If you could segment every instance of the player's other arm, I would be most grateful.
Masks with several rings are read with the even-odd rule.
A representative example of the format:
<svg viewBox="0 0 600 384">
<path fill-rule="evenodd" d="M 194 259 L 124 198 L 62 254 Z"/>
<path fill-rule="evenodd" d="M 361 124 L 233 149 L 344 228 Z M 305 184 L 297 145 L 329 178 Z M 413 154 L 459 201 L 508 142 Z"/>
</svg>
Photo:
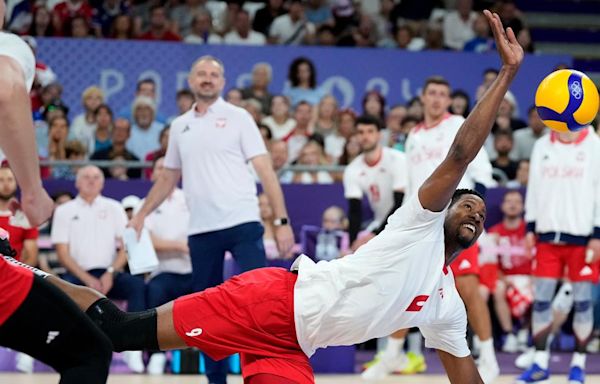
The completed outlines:
<svg viewBox="0 0 600 384">
<path fill-rule="evenodd" d="M 440 359 L 447 373 L 450 383 L 471 384 L 477 384 L 484 383 L 480 377 L 473 359 L 471 355 L 464 357 L 457 357 L 447 352 L 441 350 L 437 350 Z"/>
<path fill-rule="evenodd" d="M 498 76 L 460 128 L 445 159 L 419 189 L 419 199 L 424 208 L 436 212 L 443 210 L 450 200 L 468 165 L 476 156 L 482 147 L 491 130 L 499 106 L 516 74 L 524 56 L 522 48 L 517 41 L 513 31 L 509 27 L 505 32 L 498 15 L 485 11 L 486 16 L 492 28 L 497 48 L 502 60 L 502 67 Z"/>
</svg>

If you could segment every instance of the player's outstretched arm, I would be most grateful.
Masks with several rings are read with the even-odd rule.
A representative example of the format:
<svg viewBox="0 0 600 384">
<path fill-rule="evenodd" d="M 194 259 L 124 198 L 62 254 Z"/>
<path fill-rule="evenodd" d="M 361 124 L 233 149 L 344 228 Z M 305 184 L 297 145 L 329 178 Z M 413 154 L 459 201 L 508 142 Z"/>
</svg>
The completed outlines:
<svg viewBox="0 0 600 384">
<path fill-rule="evenodd" d="M 419 189 L 419 199 L 424 208 L 437 212 L 443 210 L 450 200 L 468 165 L 475 157 L 482 147 L 491 130 L 499 106 L 516 74 L 524 56 L 523 50 L 517 41 L 514 33 L 510 27 L 505 31 L 498 14 L 484 11 L 493 32 L 498 52 L 502 61 L 502 65 L 499 75 L 469 115 L 459 130 L 445 159 Z"/>
<path fill-rule="evenodd" d="M 439 357 L 443 364 L 451 384 L 459 383 L 462 384 L 479 384 L 483 383 L 473 359 L 471 355 L 464 357 L 457 357 L 451 354 L 441 350 L 437 350 Z"/>
</svg>

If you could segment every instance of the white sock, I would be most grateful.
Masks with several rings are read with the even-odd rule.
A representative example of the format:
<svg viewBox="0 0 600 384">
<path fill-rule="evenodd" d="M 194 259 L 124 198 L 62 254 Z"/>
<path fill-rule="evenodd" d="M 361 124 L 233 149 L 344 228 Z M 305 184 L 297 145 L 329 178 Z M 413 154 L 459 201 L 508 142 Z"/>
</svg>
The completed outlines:
<svg viewBox="0 0 600 384">
<path fill-rule="evenodd" d="M 400 355 L 403 351 L 405 340 L 404 338 L 396 339 L 397 338 L 388 337 L 388 341 L 385 349 L 383 353 L 386 357 L 390 358 L 394 358 Z"/>
<path fill-rule="evenodd" d="M 422 355 L 422 337 L 420 332 L 412 332 L 408 334 L 408 348 L 409 352 L 411 352 L 417 355 Z"/>
<path fill-rule="evenodd" d="M 484 341 L 480 341 L 479 347 L 480 351 L 480 357 L 482 360 L 489 361 L 494 361 L 496 360 L 494 347 L 493 341 L 493 337 L 489 339 Z"/>
<path fill-rule="evenodd" d="M 546 350 L 542 351 L 536 350 L 535 352 L 534 359 L 534 363 L 536 363 L 540 368 L 544 369 L 548 369 L 548 364 L 550 355 L 549 351 Z"/>
<path fill-rule="evenodd" d="M 584 369 L 585 367 L 587 353 L 582 353 L 574 352 L 571 363 L 571 367 L 575 366 Z"/>
</svg>

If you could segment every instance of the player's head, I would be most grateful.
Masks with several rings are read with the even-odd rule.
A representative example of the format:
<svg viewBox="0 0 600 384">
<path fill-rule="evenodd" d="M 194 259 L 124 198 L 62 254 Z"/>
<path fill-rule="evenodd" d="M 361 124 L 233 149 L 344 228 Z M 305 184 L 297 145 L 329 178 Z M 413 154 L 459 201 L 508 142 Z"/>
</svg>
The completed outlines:
<svg viewBox="0 0 600 384">
<path fill-rule="evenodd" d="M 220 60 L 212 56 L 207 55 L 201 57 L 195 61 L 191 68 L 188 78 L 188 82 L 191 90 L 197 99 L 208 102 L 216 100 L 221 93 L 225 85 L 224 70 L 224 65 Z"/>
<path fill-rule="evenodd" d="M 0 167 L 0 200 L 6 202 L 12 199 L 16 194 L 17 189 L 17 185 L 16 180 L 12 171 L 9 167 Z"/>
<path fill-rule="evenodd" d="M 465 249 L 474 244 L 484 229 L 484 223 L 486 215 L 486 208 L 483 196 L 478 191 L 467 189 L 457 189 L 453 196 L 446 216 L 444 225 L 445 239 L 458 248 Z"/>
<path fill-rule="evenodd" d="M 450 95 L 451 93 L 450 83 L 442 77 L 435 76 L 427 79 L 426 81 L 420 98 L 423 104 L 424 112 L 425 117 L 431 119 L 438 119 L 446 113 L 452 102 Z"/>
<path fill-rule="evenodd" d="M 517 190 L 508 190 L 504 195 L 502 204 L 501 205 L 501 210 L 503 214 L 505 219 L 516 219 L 522 216 L 524 208 L 523 205 L 523 197 L 521 193 Z"/>
<path fill-rule="evenodd" d="M 375 117 L 368 115 L 359 117 L 356 121 L 356 130 L 358 134 L 359 139 L 362 151 L 365 152 L 370 152 L 374 150 L 379 146 L 381 138 L 381 122 Z"/>
</svg>

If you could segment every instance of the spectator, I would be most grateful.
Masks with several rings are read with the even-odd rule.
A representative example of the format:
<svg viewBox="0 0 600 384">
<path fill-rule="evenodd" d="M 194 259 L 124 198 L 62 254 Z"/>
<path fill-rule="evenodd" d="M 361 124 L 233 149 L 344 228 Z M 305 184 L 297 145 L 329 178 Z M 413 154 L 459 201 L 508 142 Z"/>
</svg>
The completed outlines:
<svg viewBox="0 0 600 384">
<path fill-rule="evenodd" d="M 262 224 L 264 228 L 263 239 L 263 243 L 267 260 L 272 260 L 279 259 L 280 257 L 275 238 L 275 227 L 273 223 L 275 219 L 273 210 L 269 202 L 268 198 L 265 193 L 260 193 L 258 197 L 260 216 Z"/>
<path fill-rule="evenodd" d="M 339 159 L 338 164 L 341 165 L 348 165 L 361 154 L 361 150 L 362 151 L 358 134 L 353 134 L 346 142 L 343 149 L 343 152 Z"/>
<path fill-rule="evenodd" d="M 490 35 L 490 29 L 484 14 L 479 12 L 473 24 L 473 28 L 475 36 L 464 44 L 464 51 L 471 52 L 484 53 L 496 50 L 495 41 Z"/>
<path fill-rule="evenodd" d="M 317 27 L 317 28 L 324 24 L 332 25 L 333 21 L 331 9 L 326 0 L 308 0 L 308 6 L 305 10 L 305 14 L 307 21 L 311 23 Z"/>
<path fill-rule="evenodd" d="M 268 115 L 271 113 L 271 105 L 273 96 L 268 89 L 272 79 L 272 69 L 271 65 L 265 62 L 259 62 L 253 66 L 252 73 L 252 82 L 249 86 L 241 90 L 243 100 L 251 98 L 258 100 L 261 104 L 261 109 L 263 114 Z"/>
<path fill-rule="evenodd" d="M 69 125 L 67 119 L 64 117 L 57 116 L 52 118 L 49 123 L 48 134 L 48 158 L 51 160 L 66 160 L 66 149 L 65 147 L 69 132 Z"/>
<path fill-rule="evenodd" d="M 96 116 L 96 112 L 100 106 L 104 103 L 104 92 L 97 86 L 91 86 L 86 88 L 82 94 L 82 103 L 84 112 L 76 116 L 71 123 L 69 138 L 70 139 L 79 141 L 85 145 L 92 154 L 94 150 L 95 132 L 97 128 Z"/>
<path fill-rule="evenodd" d="M 256 11 L 253 22 L 252 27 L 255 31 L 259 32 L 266 36 L 269 34 L 270 27 L 275 19 L 280 16 L 285 14 L 286 12 L 283 6 L 285 2 L 282 0 L 268 0 L 263 8 Z"/>
<path fill-rule="evenodd" d="M 464 90 L 458 89 L 452 92 L 451 96 L 452 102 L 448 111 L 453 114 L 462 116 L 466 118 L 470 112 L 470 97 Z"/>
<path fill-rule="evenodd" d="M 320 134 L 325 138 L 333 134 L 337 131 L 338 123 L 338 104 L 336 98 L 330 94 L 321 99 L 318 105 L 317 110 L 316 120 L 314 124 L 314 132 Z"/>
<path fill-rule="evenodd" d="M 483 71 L 483 79 L 482 84 L 479 85 L 476 91 L 476 101 L 479 101 L 483 95 L 487 90 L 496 78 L 498 75 L 498 70 L 493 68 L 489 68 Z"/>
<path fill-rule="evenodd" d="M 338 112 L 338 129 L 331 134 L 325 137 L 325 153 L 331 158 L 333 162 L 342 165 L 348 165 L 346 164 L 339 163 L 340 159 L 344 152 L 344 148 L 348 139 L 355 133 L 355 124 L 356 116 L 353 111 L 346 109 Z"/>
<path fill-rule="evenodd" d="M 513 188 L 511 189 L 520 188 L 526 188 L 528 184 L 529 172 L 529 160 L 519 160 L 516 176 L 516 179 L 510 181 L 506 184 L 506 188 Z"/>
<path fill-rule="evenodd" d="M 463 50 L 465 43 L 474 38 L 474 24 L 478 14 L 472 10 L 473 0 L 457 0 L 456 5 L 456 10 L 450 12 L 445 15 L 443 21 L 443 25 L 444 45 L 454 50 Z"/>
<path fill-rule="evenodd" d="M 237 12 L 234 23 L 233 29 L 225 35 L 223 41 L 225 44 L 236 45 L 266 45 L 266 37 L 262 34 L 251 29 L 250 15 L 247 10 L 241 9 Z"/>
<path fill-rule="evenodd" d="M 41 157 L 48 157 L 49 141 L 49 125 L 50 121 L 57 117 L 66 118 L 69 108 L 60 100 L 55 100 L 50 102 L 41 109 L 43 109 L 42 116 L 43 119 L 35 121 L 36 137 L 36 141 L 38 145 L 38 152 Z"/>
<path fill-rule="evenodd" d="M 144 158 L 146 154 L 154 149 L 164 125 L 155 120 L 156 108 L 154 102 L 151 98 L 144 96 L 139 96 L 134 100 L 133 107 L 133 121 L 130 142 L 129 140 L 128 147 L 138 158 Z"/>
<path fill-rule="evenodd" d="M 514 133 L 514 140 L 515 144 L 511 156 L 514 160 L 529 160 L 535 143 L 538 139 L 547 134 L 549 130 L 544 124 L 538 114 L 535 106 L 531 106 L 528 111 L 528 127 L 519 130 Z"/>
<path fill-rule="evenodd" d="M 242 9 L 243 1 L 239 0 L 226 0 L 220 3 L 219 10 L 211 10 L 214 19 L 214 23 L 215 29 L 218 34 L 223 36 L 233 29 L 235 23 L 235 19 L 238 11 Z"/>
<path fill-rule="evenodd" d="M 225 100 L 230 103 L 234 105 L 239 107 L 243 107 L 243 99 L 241 90 L 238 88 L 231 88 L 226 94 Z"/>
<path fill-rule="evenodd" d="M 517 36 L 517 39 L 519 43 L 523 48 L 526 53 L 534 53 L 535 51 L 535 47 L 533 42 L 532 39 L 530 31 L 528 28 L 522 28 L 519 32 Z"/>
<path fill-rule="evenodd" d="M 29 45 L 35 57 L 35 74 L 33 86 L 30 92 L 30 94 L 32 113 L 38 111 L 42 106 L 42 102 L 40 94 L 42 87 L 46 87 L 58 80 L 56 75 L 50 66 L 40 60 L 37 54 L 37 42 L 35 38 L 31 36 L 22 36 L 21 38 Z"/>
<path fill-rule="evenodd" d="M 146 154 L 145 159 L 146 162 L 155 162 L 159 159 L 165 156 L 168 144 L 169 139 L 170 125 L 165 125 L 161 131 L 159 137 L 159 148 L 153 151 Z M 147 179 L 152 179 L 152 169 L 149 168 L 145 170 L 145 175 Z"/>
<path fill-rule="evenodd" d="M 293 162 L 298 159 L 301 150 L 308 141 L 309 136 L 312 134 L 312 128 L 311 124 L 312 120 L 312 107 L 308 102 L 302 101 L 297 105 L 294 114 L 296 125 L 285 137 L 281 138 L 288 144 L 289 156 L 290 161 Z"/>
<path fill-rule="evenodd" d="M 87 154 L 88 156 L 92 154 L 96 151 L 107 149 L 111 146 L 111 134 L 113 127 L 113 115 L 112 111 L 108 105 L 102 104 L 96 109 L 95 114 L 96 128 L 92 148 L 88 148 Z"/>
<path fill-rule="evenodd" d="M 254 121 L 258 124 L 262 119 L 262 107 L 261 103 L 257 100 L 253 98 L 251 98 L 243 100 L 242 104 L 242 108 L 243 108 L 250 114 Z"/>
<path fill-rule="evenodd" d="M 420 123 L 417 119 L 411 116 L 407 116 L 401 120 L 401 126 L 399 134 L 392 137 L 394 139 L 392 147 L 393 148 L 402 152 L 406 152 L 406 142 L 410 133 L 412 129 Z"/>
<path fill-rule="evenodd" d="M 419 51 L 423 49 L 425 45 L 425 40 L 420 37 L 415 36 L 413 29 L 409 25 L 404 25 L 397 28 L 394 35 L 395 39 L 395 47 L 412 51 Z"/>
<path fill-rule="evenodd" d="M 288 45 L 310 44 L 314 39 L 316 29 L 314 25 L 305 18 L 303 0 L 290 0 L 289 12 L 274 19 L 269 31 L 269 40 L 271 44 Z"/>
<path fill-rule="evenodd" d="M 385 121 L 385 127 L 382 131 L 382 145 L 386 147 L 394 147 L 399 140 L 401 140 L 400 136 L 402 135 L 402 120 L 406 117 L 407 113 L 407 109 L 404 105 L 398 104 L 390 109 Z"/>
<path fill-rule="evenodd" d="M 308 58 L 302 57 L 297 57 L 290 65 L 288 75 L 288 79 L 291 87 L 284 91 L 284 95 L 289 98 L 292 106 L 294 108 L 302 101 L 308 102 L 311 106 L 318 104 L 321 99 L 325 96 L 325 91 L 319 87 L 317 87 L 316 78 L 317 77 L 314 65 Z"/>
<path fill-rule="evenodd" d="M 127 15 L 129 8 L 127 2 L 122 0 L 106 0 L 96 5 L 93 23 L 97 31 L 97 36 L 109 37 L 111 34 L 111 28 L 116 18 L 120 15 Z"/>
<path fill-rule="evenodd" d="M 390 17 L 394 25 L 398 25 L 398 22 L 404 20 L 417 21 L 428 20 L 436 3 L 437 2 L 432 1 L 410 0 L 405 0 L 395 5 Z"/>
<path fill-rule="evenodd" d="M 86 38 L 95 37 L 91 31 L 91 25 L 85 17 L 79 16 L 75 16 L 77 17 L 72 18 L 67 25 L 67 29 L 66 36 L 74 38 Z"/>
<path fill-rule="evenodd" d="M 125 251 L 121 240 L 127 221 L 125 214 L 119 202 L 101 195 L 104 184 L 104 178 L 100 169 L 94 166 L 86 166 L 77 173 L 76 186 L 78 193 L 76 198 L 58 207 L 54 213 L 51 237 L 61 264 L 68 270 L 62 277 L 68 282 L 89 287 L 114 299 L 127 300 L 128 311 L 142 311 L 145 307 L 145 287 L 143 279 L 138 276 L 133 276 L 123 270 L 127 262 Z M 137 351 L 127 353 L 130 368 L 138 372 L 143 371 L 142 354 Z"/>
<path fill-rule="evenodd" d="M 506 176 L 508 180 L 515 180 L 518 166 L 518 162 L 509 158 L 509 154 L 513 147 L 513 137 L 511 131 L 499 130 L 494 135 L 494 148 L 497 156 L 491 163 L 493 167 L 502 171 Z"/>
<path fill-rule="evenodd" d="M 424 117 L 424 113 L 423 104 L 420 98 L 418 97 L 414 97 L 414 98 L 410 100 L 407 104 L 407 116 L 410 116 L 416 119 L 420 122 L 422 121 Z"/>
<path fill-rule="evenodd" d="M 182 89 L 177 92 L 176 97 L 176 102 L 178 110 L 178 115 L 181 115 L 188 111 L 193 107 L 194 101 L 194 96 L 192 92 L 188 89 Z"/>
<path fill-rule="evenodd" d="M 190 34 L 193 22 L 200 13 L 208 13 L 207 9 L 204 6 L 205 0 L 186 0 L 182 3 L 171 10 L 170 17 L 173 23 L 173 30 L 178 32 L 180 36 L 186 36 Z M 212 24 L 212 19 L 210 16 L 209 18 Z"/>
<path fill-rule="evenodd" d="M 271 142 L 273 138 L 272 133 L 269 127 L 261 123 L 257 123 L 259 131 L 266 147 L 269 152 L 270 148 Z"/>
<path fill-rule="evenodd" d="M 113 39 L 122 40 L 128 40 L 136 38 L 138 34 L 138 32 L 135 26 L 133 18 L 129 15 L 125 14 L 121 14 L 116 16 L 113 21 L 110 30 L 109 37 Z"/>
<path fill-rule="evenodd" d="M 116 164 L 110 166 L 108 169 L 108 177 L 111 179 L 123 181 L 129 180 L 128 169 L 126 165 L 122 164 L 124 162 L 128 160 L 124 156 L 118 155 L 111 160 Z"/>
<path fill-rule="evenodd" d="M 89 158 L 92 160 L 116 160 L 139 161 L 139 158 L 137 157 L 127 149 L 126 145 L 131 133 L 131 125 L 128 120 L 121 118 L 117 118 L 114 123 L 112 134 L 112 144 L 108 149 L 97 151 Z M 125 170 L 128 178 L 141 178 L 141 170 L 138 168 L 130 168 Z M 103 171 L 106 178 L 110 177 L 109 168 L 102 168 Z"/>
<path fill-rule="evenodd" d="M 348 224 L 348 220 L 343 209 L 337 206 L 329 206 L 323 213 L 321 227 L 316 235 L 314 255 L 317 260 L 331 260 L 341 257 L 350 252 L 348 232 L 346 232 Z"/>
<path fill-rule="evenodd" d="M 425 50 L 444 50 L 448 48 L 444 44 L 444 38 L 443 31 L 442 27 L 435 23 L 429 23 L 426 29 L 425 34 L 425 46 L 422 48 Z"/>
<path fill-rule="evenodd" d="M 46 7 L 42 6 L 35 8 L 33 14 L 33 19 L 29 28 L 27 35 L 35 37 L 50 37 L 55 35 L 54 26 L 51 19 L 52 15 Z"/>
<path fill-rule="evenodd" d="M 373 90 L 366 93 L 363 98 L 362 103 L 363 111 L 363 115 L 368 115 L 380 120 L 381 121 L 385 121 L 385 117 L 386 101 L 382 94 L 375 90 Z"/>
<path fill-rule="evenodd" d="M 65 147 L 65 160 L 72 161 L 80 161 L 85 160 L 87 154 L 85 145 L 80 142 L 76 140 L 71 140 L 66 142 Z M 56 179 L 75 180 L 78 171 L 81 165 L 59 165 L 52 168 L 52 177 Z"/>
<path fill-rule="evenodd" d="M 55 34 L 59 36 L 67 35 L 67 27 L 70 23 L 72 19 L 78 16 L 82 17 L 89 23 L 91 23 L 94 12 L 87 0 L 64 0 L 64 1 L 57 3 L 53 10 L 53 14 L 52 17 Z"/>
<path fill-rule="evenodd" d="M 316 36 L 316 45 L 321 46 L 335 46 L 337 42 L 337 38 L 333 27 L 329 25 L 322 25 L 317 29 Z"/>
<path fill-rule="evenodd" d="M 336 36 L 344 36 L 350 33 L 351 29 L 358 24 L 357 13 L 351 0 L 334 0 L 332 7 L 332 12 L 334 19 L 333 25 Z"/>
<path fill-rule="evenodd" d="M 181 41 L 181 37 L 170 30 L 168 17 L 167 16 L 165 7 L 160 5 L 156 5 L 150 8 L 150 23 L 149 30 L 138 38 L 142 40 L 163 41 Z"/>
<path fill-rule="evenodd" d="M 380 0 L 379 5 L 379 12 L 370 14 L 377 30 L 378 42 L 377 46 L 388 46 L 390 45 L 389 41 L 392 40 L 393 30 L 394 32 L 395 26 L 391 22 L 390 18 L 391 12 L 394 6 L 394 0 Z M 367 4 L 363 2 L 360 5 L 365 6 Z"/>
<path fill-rule="evenodd" d="M 283 168 L 288 165 L 288 147 L 287 143 L 281 140 L 274 140 L 271 144 L 269 149 L 272 163 L 274 171 L 277 173 L 280 184 L 288 184 L 292 182 L 294 174 L 290 171 L 284 171 Z"/>
<path fill-rule="evenodd" d="M 149 98 L 154 102 L 155 112 L 155 120 L 163 124 L 166 120 L 165 116 L 158 110 L 158 100 L 156 87 L 156 83 L 153 79 L 149 78 L 145 78 L 138 81 L 136 87 L 134 101 L 136 100 L 138 96 L 145 96 Z M 130 121 L 133 121 L 132 113 L 134 105 L 133 101 L 132 104 L 121 109 L 117 117 L 122 117 Z"/>
<path fill-rule="evenodd" d="M 337 45 L 340 46 L 367 47 L 375 47 L 377 43 L 377 31 L 370 16 L 365 14 L 359 17 L 358 25 L 349 29 L 349 33 L 342 36 L 338 39 Z"/>
<path fill-rule="evenodd" d="M 316 167 L 327 164 L 323 147 L 317 140 L 309 140 L 300 151 L 300 153 L 297 164 L 300 165 Z M 321 170 L 317 170 L 313 171 L 304 171 L 295 173 L 293 183 L 310 184 L 329 184 L 333 183 L 333 178 L 329 172 Z"/>
<path fill-rule="evenodd" d="M 516 99 L 512 93 L 513 92 L 508 91 L 505 96 L 499 107 L 498 111 L 498 115 L 496 119 L 496 124 L 499 129 L 510 130 L 514 132 L 519 129 L 526 127 L 525 122 L 518 118 L 518 110 L 516 102 Z"/>
<path fill-rule="evenodd" d="M 195 15 L 192 21 L 190 31 L 185 35 L 184 42 L 195 44 L 218 44 L 222 43 L 222 38 L 213 31 L 211 14 L 207 10 L 202 10 Z"/>
<path fill-rule="evenodd" d="M 515 36 L 518 36 L 521 30 L 524 26 L 521 16 L 521 12 L 517 7 L 514 0 L 501 0 L 499 8 L 498 13 L 505 28 L 512 28 Z"/>
<path fill-rule="evenodd" d="M 270 107 L 271 115 L 263 118 L 262 123 L 266 125 L 270 128 L 275 139 L 280 139 L 286 136 L 290 132 L 291 132 L 296 124 L 296 121 L 291 117 L 289 112 L 290 108 L 289 100 L 287 97 L 280 95 L 276 95 L 272 98 Z"/>
</svg>

